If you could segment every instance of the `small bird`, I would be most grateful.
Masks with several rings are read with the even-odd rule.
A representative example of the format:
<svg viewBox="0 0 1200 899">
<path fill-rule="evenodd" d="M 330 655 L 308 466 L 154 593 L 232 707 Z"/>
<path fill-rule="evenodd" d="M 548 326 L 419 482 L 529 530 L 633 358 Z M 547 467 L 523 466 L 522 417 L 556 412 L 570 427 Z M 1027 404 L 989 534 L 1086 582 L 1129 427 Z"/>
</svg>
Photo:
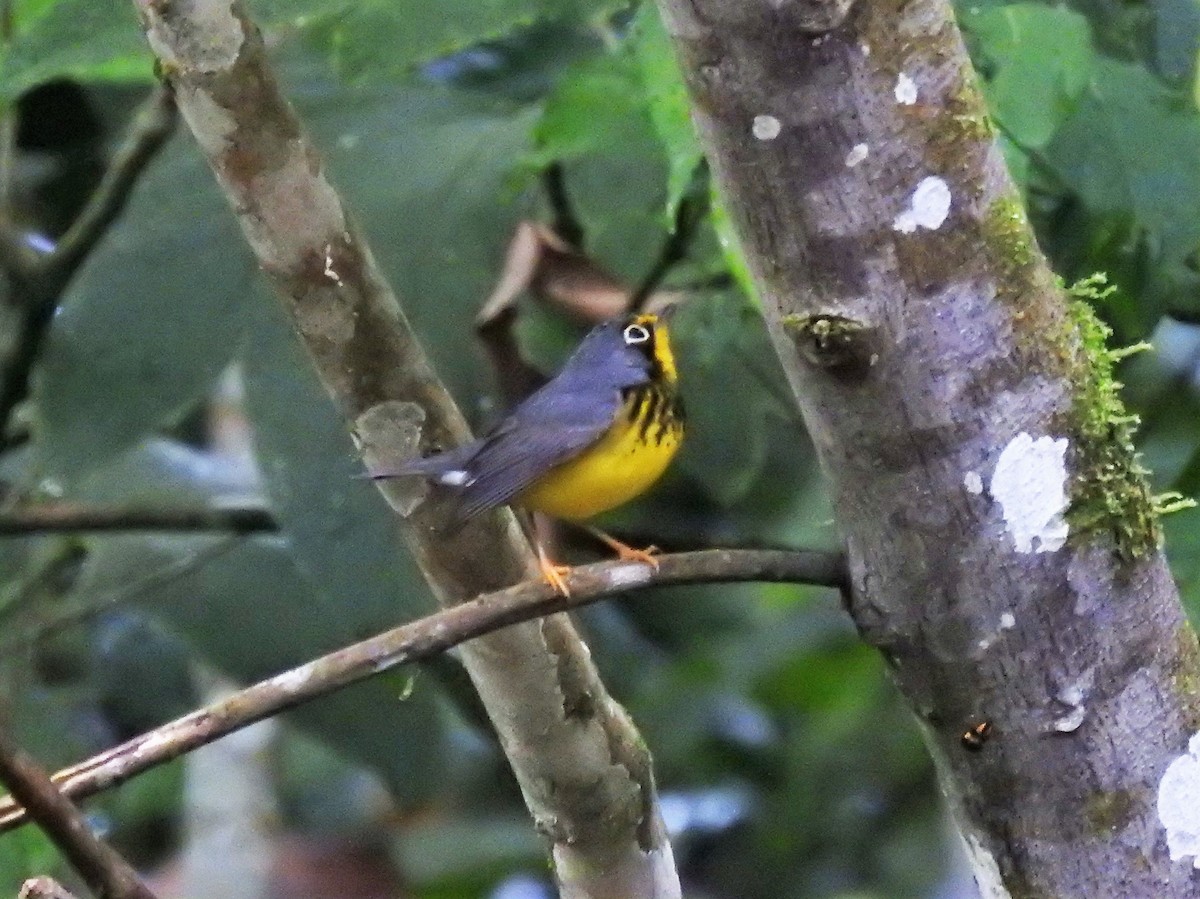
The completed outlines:
<svg viewBox="0 0 1200 899">
<path fill-rule="evenodd" d="M 576 523 L 616 507 L 643 493 L 662 475 L 679 448 L 684 431 L 684 411 L 677 384 L 677 373 L 665 320 L 653 314 L 640 314 L 599 324 L 584 339 L 554 378 L 529 396 L 488 434 L 463 446 L 415 460 L 382 477 L 421 475 L 456 494 L 459 522 L 500 505 L 509 504 Z M 594 528 L 587 528 L 625 558 L 657 565 L 649 550 L 636 550 Z M 543 575 L 562 595 L 569 595 L 562 577 L 566 569 L 551 563 L 539 541 L 535 541 Z"/>
</svg>

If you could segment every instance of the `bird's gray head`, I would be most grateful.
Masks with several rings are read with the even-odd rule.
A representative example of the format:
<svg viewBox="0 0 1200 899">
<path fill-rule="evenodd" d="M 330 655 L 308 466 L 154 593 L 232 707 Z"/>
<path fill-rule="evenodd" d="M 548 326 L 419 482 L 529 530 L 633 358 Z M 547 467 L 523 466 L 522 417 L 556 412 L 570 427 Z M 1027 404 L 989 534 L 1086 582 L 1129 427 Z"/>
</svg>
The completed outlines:
<svg viewBox="0 0 1200 899">
<path fill-rule="evenodd" d="M 596 386 L 624 389 L 646 383 L 651 380 L 655 365 L 655 325 L 653 316 L 632 316 L 602 323 L 589 332 L 563 368 L 562 374 L 571 378 L 594 380 Z"/>
</svg>

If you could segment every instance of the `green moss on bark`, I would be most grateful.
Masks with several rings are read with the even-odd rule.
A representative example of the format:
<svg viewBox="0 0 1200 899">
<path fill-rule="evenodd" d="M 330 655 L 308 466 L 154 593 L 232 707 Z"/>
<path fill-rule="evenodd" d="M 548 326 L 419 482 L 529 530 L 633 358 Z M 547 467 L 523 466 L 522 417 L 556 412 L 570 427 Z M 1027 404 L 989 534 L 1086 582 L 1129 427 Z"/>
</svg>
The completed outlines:
<svg viewBox="0 0 1200 899">
<path fill-rule="evenodd" d="M 1107 342 L 1113 331 L 1097 316 L 1091 304 L 1108 296 L 1112 291 L 1102 275 L 1094 275 L 1067 288 L 1068 309 L 1076 346 L 1070 374 L 1074 399 L 1072 413 L 1075 437 L 1073 473 L 1067 517 L 1073 532 L 1110 531 L 1122 558 L 1129 562 L 1156 550 L 1160 537 L 1157 510 L 1146 481 L 1147 471 L 1141 464 L 1133 442 L 1139 418 L 1128 413 L 1120 396 L 1121 384 L 1114 377 L 1115 364 L 1126 356 L 1149 347 L 1145 343 L 1122 349 L 1109 349 Z"/>
<path fill-rule="evenodd" d="M 993 264 L 998 298 L 1007 301 L 1015 300 L 1026 292 L 1031 268 L 1039 259 L 1023 204 L 1018 194 L 1013 191 L 995 198 L 986 210 L 982 222 L 983 238 Z"/>
</svg>

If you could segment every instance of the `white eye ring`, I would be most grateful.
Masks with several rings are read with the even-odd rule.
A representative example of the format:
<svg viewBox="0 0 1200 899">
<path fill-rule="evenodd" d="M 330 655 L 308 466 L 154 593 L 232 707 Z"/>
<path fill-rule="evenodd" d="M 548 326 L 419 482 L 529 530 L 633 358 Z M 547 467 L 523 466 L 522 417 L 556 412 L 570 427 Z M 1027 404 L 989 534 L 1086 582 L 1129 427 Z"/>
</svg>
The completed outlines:
<svg viewBox="0 0 1200 899">
<path fill-rule="evenodd" d="M 651 334 L 648 328 L 638 324 L 628 324 L 623 331 L 623 338 L 628 345 L 638 345 L 648 342 L 651 338 Z"/>
</svg>

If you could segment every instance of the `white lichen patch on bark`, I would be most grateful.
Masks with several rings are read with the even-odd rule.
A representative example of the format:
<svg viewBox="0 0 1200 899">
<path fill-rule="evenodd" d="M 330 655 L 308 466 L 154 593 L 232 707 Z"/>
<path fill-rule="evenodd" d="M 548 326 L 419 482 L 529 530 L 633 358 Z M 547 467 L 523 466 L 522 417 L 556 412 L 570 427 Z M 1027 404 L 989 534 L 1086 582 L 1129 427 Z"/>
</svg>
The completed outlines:
<svg viewBox="0 0 1200 899">
<path fill-rule="evenodd" d="M 849 168 L 853 168 L 866 159 L 869 153 L 869 146 L 865 143 L 858 143 L 852 147 L 845 157 L 845 166 Z"/>
<path fill-rule="evenodd" d="M 315 673 L 317 669 L 311 665 L 306 665 L 280 674 L 272 678 L 272 683 L 285 691 L 293 692 L 305 686 Z"/>
<path fill-rule="evenodd" d="M 1011 440 L 1001 453 L 993 473 L 989 490 L 993 498 L 1000 503 L 1007 530 L 1013 540 L 1015 549 L 1021 553 L 1056 551 L 1064 545 L 1070 530 L 1064 516 L 1068 504 L 1065 456 L 1068 445 L 1068 439 L 1044 436 L 1035 440 L 1029 433 L 1022 432 Z"/>
<path fill-rule="evenodd" d="M 333 255 L 333 244 L 327 244 L 325 251 L 325 265 L 323 270 L 323 274 L 334 283 L 341 287 L 345 285 L 335 269 Z"/>
<path fill-rule="evenodd" d="M 756 115 L 752 124 L 752 133 L 757 139 L 767 141 L 775 139 L 781 133 L 782 127 L 780 120 L 774 116 L 768 115 Z"/>
<path fill-rule="evenodd" d="M 902 105 L 911 105 L 915 104 L 918 98 L 918 90 L 916 84 L 908 74 L 901 72 L 898 77 L 894 90 L 894 95 L 897 102 Z"/>
<path fill-rule="evenodd" d="M 139 0 L 138 4 L 148 23 L 147 38 L 152 50 L 163 62 L 181 69 L 205 72 L 216 72 L 230 68 L 236 61 L 245 40 L 243 24 L 233 13 L 231 0 L 171 0 L 169 20 L 160 13 L 168 5 L 146 0 Z"/>
<path fill-rule="evenodd" d="M 930 176 L 923 179 L 911 195 L 908 207 L 895 218 L 892 228 L 901 233 L 913 233 L 919 228 L 935 230 L 943 224 L 948 216 L 952 200 L 950 189 L 944 180 L 935 176 Z"/>
<path fill-rule="evenodd" d="M 1000 628 L 1003 630 L 1009 630 L 1014 628 L 1016 623 L 1014 614 L 1005 611 L 1000 617 Z"/>
<path fill-rule="evenodd" d="M 964 847 L 978 887 L 981 899 L 1012 899 L 1011 895 L 1004 885 L 998 863 L 992 853 L 973 835 L 968 834 L 963 836 Z"/>
<path fill-rule="evenodd" d="M 1169 764 L 1160 781 L 1157 800 L 1157 809 L 1160 822 L 1166 831 L 1169 852 L 1172 861 L 1185 861 L 1190 858 L 1194 868 L 1200 870 L 1200 732 L 1190 738 L 1187 753 L 1175 759 Z"/>
<path fill-rule="evenodd" d="M 606 574 L 607 586 L 611 588 L 621 588 L 644 584 L 652 579 L 655 569 L 648 564 L 640 562 L 631 562 L 631 563 L 610 569 Z"/>
<path fill-rule="evenodd" d="M 971 494 L 978 495 L 983 492 L 984 487 L 981 475 L 977 472 L 972 470 L 966 472 L 963 479 L 963 483 L 966 490 Z"/>
</svg>

